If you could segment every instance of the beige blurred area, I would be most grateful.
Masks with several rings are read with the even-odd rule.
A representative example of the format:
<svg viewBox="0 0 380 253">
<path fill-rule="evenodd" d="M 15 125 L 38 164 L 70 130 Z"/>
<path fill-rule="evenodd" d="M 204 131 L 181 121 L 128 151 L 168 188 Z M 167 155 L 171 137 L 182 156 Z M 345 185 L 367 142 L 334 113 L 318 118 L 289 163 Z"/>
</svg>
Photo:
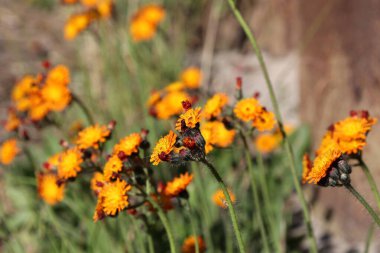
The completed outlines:
<svg viewBox="0 0 380 253">
<path fill-rule="evenodd" d="M 317 0 L 313 1 L 301 0 L 248 0 L 238 2 L 244 16 L 255 32 L 264 53 L 273 82 L 286 120 L 294 124 L 307 123 L 311 128 L 314 148 L 318 143 L 326 128 L 332 123 L 347 116 L 350 110 L 364 109 L 369 110 L 370 114 L 380 119 L 380 0 Z M 71 56 L 74 52 L 73 44 L 63 41 L 62 28 L 66 14 L 56 9 L 48 10 L 32 7 L 29 1 L 0 0 L 0 88 L 1 114 L 5 110 L 12 84 L 20 75 L 38 70 L 40 61 L 48 58 L 60 63 L 73 64 Z M 202 41 L 191 50 L 196 51 L 196 61 L 200 62 L 211 90 L 224 90 L 231 93 L 236 76 L 242 76 L 245 83 L 252 87 L 246 90 L 248 94 L 257 91 L 261 91 L 265 106 L 270 107 L 270 103 L 258 63 L 247 40 L 232 15 L 226 11 L 227 4 L 217 0 L 204 2 L 204 18 L 201 23 Z M 369 216 L 359 203 L 343 189 L 329 188 L 318 188 L 314 186 L 304 186 L 309 196 L 318 196 L 315 203 L 311 208 L 316 232 L 320 238 L 327 232 L 331 233 L 334 252 L 345 252 L 353 248 L 362 253 L 367 232 L 371 221 Z M 380 185 L 380 167 L 377 158 L 380 153 L 380 124 L 377 124 L 368 137 L 368 145 L 365 149 L 365 158 Z M 371 204 L 375 203 L 363 173 L 355 168 L 352 175 L 353 185 L 369 199 Z M 374 236 L 371 252 L 380 252 L 379 239 L 380 233 L 377 229 Z M 326 213 L 331 211 L 331 218 L 326 220 Z"/>
</svg>

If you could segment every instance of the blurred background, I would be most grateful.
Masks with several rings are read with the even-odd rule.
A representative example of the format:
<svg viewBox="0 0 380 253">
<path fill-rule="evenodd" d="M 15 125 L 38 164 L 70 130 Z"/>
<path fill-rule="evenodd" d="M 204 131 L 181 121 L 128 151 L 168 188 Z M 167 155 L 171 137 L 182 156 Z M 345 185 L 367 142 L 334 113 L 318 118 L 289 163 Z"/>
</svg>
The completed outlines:
<svg viewBox="0 0 380 253">
<path fill-rule="evenodd" d="M 98 122 L 105 123 L 113 119 L 118 121 L 117 136 L 123 136 L 144 126 L 155 126 L 157 130 L 151 137 L 153 142 L 169 126 L 167 122 L 157 122 L 149 117 L 145 104 L 152 89 L 158 89 L 175 80 L 182 69 L 193 64 L 202 68 L 203 74 L 203 89 L 210 92 L 221 91 L 233 94 L 236 76 L 243 77 L 244 91 L 247 96 L 258 91 L 265 106 L 271 108 L 269 97 L 259 65 L 245 36 L 229 9 L 227 2 L 218 0 L 172 1 L 152 1 L 165 7 L 167 15 L 160 34 L 152 42 L 139 45 L 133 43 L 128 35 L 128 23 L 134 12 L 146 1 L 132 0 L 116 0 L 116 20 L 96 23 L 97 37 L 86 31 L 73 41 L 66 41 L 63 36 L 63 25 L 73 9 L 53 0 L 0 0 L 0 97 L 1 115 L 5 115 L 13 85 L 23 74 L 41 72 L 41 61 L 48 59 L 54 64 L 66 64 L 72 71 L 72 88 L 90 108 Z M 294 137 L 298 156 L 307 150 L 313 150 L 330 124 L 347 116 L 350 110 L 369 110 L 370 114 L 379 118 L 380 72 L 380 1 L 334 0 L 303 1 L 299 0 L 247 0 L 236 2 L 257 37 L 264 54 L 286 122 L 299 127 Z M 1 206 L 0 249 L 7 252 L 61 252 L 109 250 L 112 244 L 116 252 L 124 252 L 123 240 L 133 239 L 139 228 L 139 224 L 134 224 L 131 229 L 119 228 L 121 220 L 108 222 L 108 228 L 99 229 L 99 224 L 92 224 L 92 207 L 88 211 L 86 205 L 76 206 L 80 198 L 71 191 L 69 199 L 61 209 L 68 205 L 71 211 L 53 210 L 39 202 L 35 192 L 33 173 L 28 173 L 25 163 L 20 162 L 16 169 L 11 171 L 0 170 L 0 194 Z M 326 245 L 325 252 L 362 252 L 371 220 L 362 207 L 342 189 L 305 186 L 311 206 L 314 226 L 320 242 Z M 369 144 L 365 149 L 365 158 L 379 183 L 380 181 L 379 162 L 375 159 L 380 151 L 380 129 L 376 124 L 368 139 Z M 37 158 L 36 163 L 40 164 L 60 146 L 48 137 L 60 135 L 53 129 L 49 129 L 46 133 L 34 138 L 34 142 L 43 148 L 34 150 Z M 288 208 L 294 227 L 300 217 L 297 201 L 293 196 L 292 190 L 288 188 L 284 209 Z M 375 203 L 362 171 L 356 171 L 353 177 L 353 183 L 367 198 L 371 204 Z M 98 247 L 89 246 L 106 234 L 111 240 Z M 67 238 L 60 242 L 47 237 L 45 242 L 40 242 L 51 231 L 58 238 Z M 75 110 L 66 114 L 69 119 L 74 119 L 81 113 Z M 378 240 L 373 240 L 372 251 L 380 252 L 379 244 Z M 122 238 L 104 231 L 124 231 Z M 237 159 L 234 151 L 225 151 L 232 161 Z M 279 159 L 275 166 L 286 167 Z M 231 177 L 239 177 L 239 173 L 231 171 Z M 238 203 L 239 209 L 250 203 Z M 123 222 L 132 223 L 131 219 L 124 217 Z M 380 237 L 379 231 L 375 231 L 375 239 Z M 209 221 L 217 228 L 218 222 Z M 216 218 L 217 210 L 211 209 Z M 212 184 L 210 191 L 217 187 Z M 81 241 L 82 236 L 89 240 Z M 20 178 L 17 173 L 25 175 Z"/>
</svg>

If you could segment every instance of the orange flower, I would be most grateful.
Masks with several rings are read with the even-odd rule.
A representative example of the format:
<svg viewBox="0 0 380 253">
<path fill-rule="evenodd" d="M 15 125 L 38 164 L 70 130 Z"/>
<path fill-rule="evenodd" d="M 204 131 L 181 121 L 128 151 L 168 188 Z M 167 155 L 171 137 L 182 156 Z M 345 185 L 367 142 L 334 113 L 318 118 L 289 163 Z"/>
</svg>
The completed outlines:
<svg viewBox="0 0 380 253">
<path fill-rule="evenodd" d="M 58 185 L 57 183 L 58 179 L 57 175 L 52 173 L 40 173 L 37 178 L 37 187 L 39 196 L 47 203 L 51 205 L 55 205 L 59 202 L 61 202 L 64 196 L 65 185 L 63 184 Z"/>
<path fill-rule="evenodd" d="M 149 22 L 153 25 L 156 26 L 164 19 L 165 15 L 165 11 L 161 6 L 153 4 L 149 4 L 144 6 L 138 12 L 139 17 Z"/>
<path fill-rule="evenodd" d="M 202 78 L 202 74 L 200 69 L 196 67 L 190 67 L 186 69 L 181 73 L 181 80 L 187 88 L 192 89 L 196 89 L 200 87 Z"/>
<path fill-rule="evenodd" d="M 35 121 L 39 121 L 43 119 L 49 112 L 49 105 L 43 99 L 40 91 L 36 91 L 31 94 L 30 95 L 29 99 L 30 103 L 30 108 L 28 112 L 28 116 L 29 116 L 31 120 Z"/>
<path fill-rule="evenodd" d="M 64 36 L 66 40 L 72 40 L 81 32 L 87 28 L 90 24 L 92 19 L 90 13 L 86 12 L 82 12 L 84 13 L 80 13 L 72 15 L 67 21 L 64 28 Z"/>
<path fill-rule="evenodd" d="M 201 236 L 198 236 L 196 239 L 194 236 L 190 236 L 186 238 L 182 246 L 181 252 L 184 253 L 195 253 L 196 251 L 195 244 L 195 240 L 197 240 L 198 241 L 199 253 L 203 253 L 206 252 L 206 246 L 204 241 Z"/>
<path fill-rule="evenodd" d="M 16 113 L 14 110 L 8 110 L 8 116 L 6 121 L 4 127 L 6 131 L 10 132 L 15 130 L 20 126 L 21 122 Z"/>
<path fill-rule="evenodd" d="M 256 149 L 260 152 L 264 154 L 270 153 L 271 152 L 277 148 L 281 140 L 281 136 L 277 135 L 279 134 L 265 133 L 261 133 L 263 134 L 258 135 L 256 139 L 255 138 L 255 143 Z"/>
<path fill-rule="evenodd" d="M 70 82 L 70 72 L 68 68 L 64 65 L 57 65 L 48 72 L 46 79 L 46 84 L 53 84 L 67 86 Z"/>
<path fill-rule="evenodd" d="M 214 203 L 219 206 L 223 208 L 227 208 L 228 206 L 225 195 L 224 194 L 223 190 L 219 189 L 214 194 L 212 198 Z M 235 195 L 231 192 L 233 191 L 228 190 L 230 197 L 232 203 L 235 203 L 236 199 Z"/>
<path fill-rule="evenodd" d="M 181 131 L 182 127 L 182 122 L 184 122 L 185 126 L 188 128 L 195 128 L 200 121 L 200 116 L 201 108 L 199 107 L 195 109 L 192 108 L 188 110 L 184 113 L 180 115 L 178 120 L 177 120 L 175 128 L 177 131 Z"/>
<path fill-rule="evenodd" d="M 226 94 L 222 93 L 218 93 L 208 100 L 204 107 L 203 114 L 204 118 L 209 120 L 210 119 L 213 117 L 216 117 L 220 115 L 224 106 L 228 103 L 228 98 Z"/>
<path fill-rule="evenodd" d="M 170 92 L 175 92 L 182 91 L 185 87 L 183 83 L 179 81 L 178 81 L 171 83 L 165 87 L 165 91 Z"/>
<path fill-rule="evenodd" d="M 26 75 L 15 85 L 12 91 L 12 98 L 13 102 L 15 102 L 17 110 L 21 111 L 25 111 L 30 108 L 30 103 L 29 96 L 32 91 L 37 88 L 35 85 L 36 81 L 35 77 L 34 77 L 30 75 Z"/>
<path fill-rule="evenodd" d="M 96 195 L 98 195 L 102 189 L 106 182 L 105 178 L 103 174 L 99 172 L 95 172 L 91 180 L 91 187 L 92 191 L 94 191 Z"/>
<path fill-rule="evenodd" d="M 82 154 L 78 148 L 72 148 L 62 153 L 59 160 L 58 169 L 58 177 L 61 179 L 66 179 L 73 178 L 77 176 L 77 173 L 81 171 L 81 167 L 80 166 L 83 161 L 82 156 Z"/>
<path fill-rule="evenodd" d="M 106 127 L 108 126 L 99 126 L 97 123 L 96 125 L 90 126 L 86 128 L 78 133 L 78 137 L 76 141 L 76 143 L 80 149 L 84 149 L 93 148 L 98 149 L 100 143 L 104 143 L 105 142 L 107 137 L 110 135 L 110 130 Z"/>
<path fill-rule="evenodd" d="M 182 110 L 183 110 L 182 105 L 182 101 L 190 100 L 190 96 L 186 92 L 180 91 L 174 91 L 166 94 L 162 99 L 162 100 L 157 103 L 154 108 L 155 114 L 155 116 L 159 119 L 168 119 L 173 116 L 181 114 Z"/>
<path fill-rule="evenodd" d="M 153 165 L 157 165 L 164 160 L 161 158 L 169 156 L 172 151 L 174 150 L 177 136 L 176 135 L 173 131 L 170 131 L 167 135 L 161 138 L 157 143 L 155 147 L 151 156 L 150 161 Z"/>
<path fill-rule="evenodd" d="M 119 143 L 115 145 L 114 150 L 113 148 L 113 153 L 117 155 L 119 152 L 123 152 L 125 154 L 123 155 L 129 156 L 133 154 L 138 152 L 139 145 L 141 144 L 142 140 L 141 135 L 137 133 L 133 133 L 119 141 Z"/>
<path fill-rule="evenodd" d="M 106 181 L 109 181 L 115 178 L 115 174 L 117 174 L 122 170 L 123 164 L 121 160 L 119 159 L 117 155 L 114 155 L 110 157 L 106 163 L 104 169 L 104 177 Z"/>
<path fill-rule="evenodd" d="M 308 154 L 305 154 L 303 157 L 302 165 L 303 165 L 302 182 L 303 184 L 307 182 L 308 180 L 308 176 L 312 168 L 312 163 Z"/>
<path fill-rule="evenodd" d="M 189 174 L 186 172 L 185 174 L 181 174 L 179 177 L 175 177 L 172 181 L 168 182 L 165 189 L 165 195 L 172 197 L 178 196 L 181 192 L 185 191 L 187 186 L 190 184 L 193 178 L 193 175 Z"/>
<path fill-rule="evenodd" d="M 212 146 L 213 141 L 212 137 L 214 136 L 213 133 L 213 126 L 212 122 L 207 122 L 203 124 L 202 124 L 200 128 L 201 134 L 203 137 L 205 141 L 205 153 L 207 154 L 212 151 L 214 147 L 213 148 L 213 144 Z"/>
<path fill-rule="evenodd" d="M 240 100 L 235 106 L 234 111 L 235 116 L 241 120 L 246 121 L 246 122 L 254 119 L 260 115 L 263 109 L 258 100 L 254 98 L 248 98 Z"/>
<path fill-rule="evenodd" d="M 46 85 L 42 87 L 41 92 L 42 98 L 45 102 L 47 107 L 51 110 L 56 111 L 61 111 L 65 109 L 70 102 L 71 100 L 71 93 L 69 89 L 65 86 L 60 84 L 51 83 L 47 83 Z"/>
<path fill-rule="evenodd" d="M 259 131 L 268 131 L 273 129 L 276 123 L 276 120 L 273 112 L 264 111 L 257 116 L 259 117 L 255 117 L 253 121 L 253 126 Z"/>
<path fill-rule="evenodd" d="M 6 140 L 0 147 L 0 162 L 5 165 L 10 165 L 18 153 L 21 151 L 17 145 L 17 140 L 13 138 Z"/>
</svg>

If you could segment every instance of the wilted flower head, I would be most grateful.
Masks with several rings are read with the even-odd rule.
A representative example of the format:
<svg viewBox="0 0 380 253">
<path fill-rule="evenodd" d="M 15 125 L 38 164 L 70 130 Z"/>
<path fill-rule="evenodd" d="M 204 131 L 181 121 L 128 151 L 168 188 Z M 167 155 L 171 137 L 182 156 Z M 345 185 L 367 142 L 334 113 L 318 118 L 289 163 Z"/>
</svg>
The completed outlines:
<svg viewBox="0 0 380 253">
<path fill-rule="evenodd" d="M 0 147 L 0 162 L 5 165 L 9 165 L 13 161 L 17 154 L 21 151 L 17 144 L 17 140 L 13 138 L 12 138 L 3 142 L 1 146 Z"/>
<path fill-rule="evenodd" d="M 59 180 L 58 176 L 54 173 L 40 173 L 37 178 L 37 187 L 39 196 L 47 203 L 51 205 L 55 205 L 56 203 L 61 202 L 64 196 L 65 184 L 59 183 L 58 185 L 57 182 Z"/>
<path fill-rule="evenodd" d="M 206 245 L 204 241 L 201 236 L 199 236 L 196 238 L 193 236 L 188 236 L 183 243 L 181 251 L 183 253 L 195 253 L 196 251 L 195 244 L 196 246 L 195 240 L 199 241 L 198 242 L 199 252 L 202 253 L 206 252 Z"/>
</svg>

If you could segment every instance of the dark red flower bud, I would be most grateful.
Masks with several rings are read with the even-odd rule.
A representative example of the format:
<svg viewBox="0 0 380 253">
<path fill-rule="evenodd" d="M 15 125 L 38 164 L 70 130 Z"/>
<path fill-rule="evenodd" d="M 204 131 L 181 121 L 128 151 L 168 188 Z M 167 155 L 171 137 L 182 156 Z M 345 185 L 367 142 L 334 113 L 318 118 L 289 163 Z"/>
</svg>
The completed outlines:
<svg viewBox="0 0 380 253">
<path fill-rule="evenodd" d="M 258 99 L 260 96 L 261 95 L 260 92 L 256 91 L 255 93 L 254 91 L 253 97 L 256 99 Z"/>
<path fill-rule="evenodd" d="M 117 155 L 120 160 L 124 160 L 128 157 L 127 156 L 123 151 L 119 151 Z"/>
<path fill-rule="evenodd" d="M 187 110 L 191 109 L 192 105 L 190 101 L 186 100 L 187 101 L 182 101 L 182 105 L 183 109 L 187 111 Z"/>
<path fill-rule="evenodd" d="M 47 162 L 44 162 L 43 164 L 43 168 L 47 170 L 50 170 L 51 168 L 51 164 Z"/>
<path fill-rule="evenodd" d="M 108 126 L 108 129 L 112 131 L 112 129 L 113 131 L 116 125 L 116 120 L 113 120 L 109 122 L 107 128 Z"/>
<path fill-rule="evenodd" d="M 41 61 L 43 62 L 41 63 L 43 67 L 43 68 L 48 69 L 52 66 L 51 65 L 50 61 L 46 60 L 43 60 L 45 61 Z"/>
<path fill-rule="evenodd" d="M 65 140 L 61 139 L 59 143 L 63 148 L 68 148 L 69 147 L 69 143 Z"/>
<path fill-rule="evenodd" d="M 133 209 L 129 209 L 128 208 L 127 213 L 131 215 L 136 215 L 138 213 L 136 209 L 134 208 Z"/>
<path fill-rule="evenodd" d="M 353 117 L 358 116 L 358 112 L 353 110 L 350 111 L 350 116 Z"/>
<path fill-rule="evenodd" d="M 104 183 L 100 181 L 96 181 L 96 186 L 101 187 L 105 186 L 104 185 Z"/>
<path fill-rule="evenodd" d="M 183 146 L 187 147 L 187 148 L 191 149 L 195 148 L 196 145 L 195 140 L 189 137 L 185 137 L 183 140 Z"/>
<path fill-rule="evenodd" d="M 334 130 L 334 125 L 332 124 L 326 129 L 329 131 L 333 132 Z"/>
<path fill-rule="evenodd" d="M 166 154 L 165 152 L 161 152 L 158 156 L 160 160 L 168 162 L 166 161 L 170 161 L 170 154 Z"/>
<path fill-rule="evenodd" d="M 369 112 L 366 110 L 361 110 L 360 113 L 360 117 L 363 118 L 367 119 L 369 116 Z"/>
</svg>

